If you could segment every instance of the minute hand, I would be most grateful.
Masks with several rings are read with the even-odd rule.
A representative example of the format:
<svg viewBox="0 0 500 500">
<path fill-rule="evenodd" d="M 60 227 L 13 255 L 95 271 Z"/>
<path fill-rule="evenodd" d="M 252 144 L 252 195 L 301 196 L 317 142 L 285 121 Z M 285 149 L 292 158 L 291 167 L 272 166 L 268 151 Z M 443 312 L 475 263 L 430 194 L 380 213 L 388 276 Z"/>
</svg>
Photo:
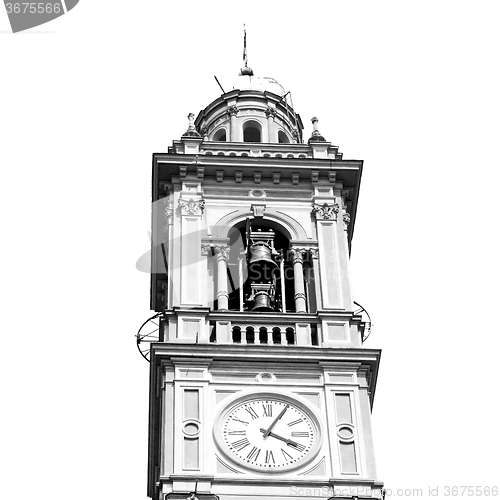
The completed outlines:
<svg viewBox="0 0 500 500">
<path fill-rule="evenodd" d="M 268 430 L 269 434 L 268 435 L 284 442 L 288 445 L 296 447 L 298 446 L 298 443 L 290 439 L 285 438 L 272 432 L 269 432 L 269 430 Z M 261 432 L 265 434 L 266 430 L 264 429 L 260 429 Z"/>
<path fill-rule="evenodd" d="M 263 432 L 263 437 L 266 438 L 269 434 L 270 436 L 271 431 L 279 420 L 281 419 L 284 414 L 287 410 L 289 405 L 286 405 L 285 407 L 272 423 L 267 430 L 263 429 L 261 429 L 261 432 Z"/>
</svg>

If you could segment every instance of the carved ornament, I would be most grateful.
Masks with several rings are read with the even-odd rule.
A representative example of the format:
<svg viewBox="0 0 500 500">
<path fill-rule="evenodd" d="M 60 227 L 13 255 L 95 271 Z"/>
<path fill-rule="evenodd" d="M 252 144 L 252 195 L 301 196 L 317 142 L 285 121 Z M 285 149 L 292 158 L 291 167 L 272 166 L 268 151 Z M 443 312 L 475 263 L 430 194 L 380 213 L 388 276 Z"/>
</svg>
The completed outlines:
<svg viewBox="0 0 500 500">
<path fill-rule="evenodd" d="M 316 219 L 333 220 L 337 220 L 337 215 L 339 212 L 339 205 L 336 203 L 329 205 L 326 201 L 323 205 L 315 204 L 311 205 L 313 206 L 312 213 L 315 215 Z"/>
<path fill-rule="evenodd" d="M 211 254 L 211 245 L 209 244 L 202 244 L 201 247 L 201 255 L 206 256 L 212 255 Z"/>
<path fill-rule="evenodd" d="M 227 113 L 231 116 L 236 116 L 238 114 L 239 110 L 237 107 L 238 106 L 233 105 L 233 106 L 228 107 Z"/>
<path fill-rule="evenodd" d="M 310 255 L 312 259 L 318 259 L 319 255 L 319 249 L 316 247 L 309 249 Z"/>
<path fill-rule="evenodd" d="M 347 230 L 350 222 L 350 215 L 348 212 L 344 212 L 343 216 L 344 230 Z"/>
<path fill-rule="evenodd" d="M 271 117 L 274 118 L 277 116 L 277 112 L 275 108 L 268 107 L 265 111 L 265 113 L 267 118 Z"/>
<path fill-rule="evenodd" d="M 293 247 L 290 250 L 290 255 L 292 258 L 293 264 L 299 263 L 302 264 L 306 253 L 307 249 L 303 248 Z"/>
<path fill-rule="evenodd" d="M 181 215 L 201 215 L 204 210 L 205 202 L 203 199 L 197 200 L 193 200 L 192 198 L 188 200 L 179 199 L 178 205 Z"/>
<path fill-rule="evenodd" d="M 230 249 L 228 245 L 217 245 L 215 246 L 214 247 L 214 251 L 217 257 L 217 261 L 223 260 L 228 263 Z"/>
</svg>

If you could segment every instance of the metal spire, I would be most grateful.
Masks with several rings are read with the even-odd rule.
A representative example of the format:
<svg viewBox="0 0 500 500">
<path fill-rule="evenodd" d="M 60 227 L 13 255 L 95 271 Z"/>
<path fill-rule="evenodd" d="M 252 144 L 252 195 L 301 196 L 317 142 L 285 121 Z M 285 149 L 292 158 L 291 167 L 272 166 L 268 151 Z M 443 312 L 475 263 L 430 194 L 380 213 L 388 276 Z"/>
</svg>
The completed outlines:
<svg viewBox="0 0 500 500">
<path fill-rule="evenodd" d="M 246 28 L 244 23 L 244 40 L 243 59 L 245 67 L 245 69 L 248 65 L 247 53 L 246 38 Z"/>
<path fill-rule="evenodd" d="M 240 69 L 240 75 L 242 76 L 244 75 L 253 76 L 253 70 L 249 67 L 248 66 L 247 47 L 246 38 L 246 28 L 244 23 L 244 42 L 243 55 L 244 67 Z"/>
</svg>

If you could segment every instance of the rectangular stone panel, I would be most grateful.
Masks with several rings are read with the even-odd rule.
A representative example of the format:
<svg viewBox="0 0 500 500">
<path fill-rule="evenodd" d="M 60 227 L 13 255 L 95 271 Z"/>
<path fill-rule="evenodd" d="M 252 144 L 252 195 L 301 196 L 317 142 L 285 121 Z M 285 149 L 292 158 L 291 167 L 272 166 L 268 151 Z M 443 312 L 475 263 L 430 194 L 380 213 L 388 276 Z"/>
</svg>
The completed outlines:
<svg viewBox="0 0 500 500">
<path fill-rule="evenodd" d="M 327 330 L 327 341 L 346 341 L 347 339 L 346 325 L 344 323 L 340 323 L 326 322 Z"/>
<path fill-rule="evenodd" d="M 184 389 L 184 409 L 183 420 L 194 419 L 199 420 L 199 391 L 192 389 Z"/>
<path fill-rule="evenodd" d="M 354 442 L 348 443 L 340 442 L 341 470 L 342 473 L 357 473 L 357 465 L 355 447 Z"/>
<path fill-rule="evenodd" d="M 337 424 L 338 425 L 342 423 L 353 423 L 352 414 L 351 403 L 351 399 L 349 394 L 335 394 L 335 405 Z"/>
<path fill-rule="evenodd" d="M 199 438 L 190 438 L 184 437 L 183 469 L 195 470 L 199 469 Z"/>
</svg>

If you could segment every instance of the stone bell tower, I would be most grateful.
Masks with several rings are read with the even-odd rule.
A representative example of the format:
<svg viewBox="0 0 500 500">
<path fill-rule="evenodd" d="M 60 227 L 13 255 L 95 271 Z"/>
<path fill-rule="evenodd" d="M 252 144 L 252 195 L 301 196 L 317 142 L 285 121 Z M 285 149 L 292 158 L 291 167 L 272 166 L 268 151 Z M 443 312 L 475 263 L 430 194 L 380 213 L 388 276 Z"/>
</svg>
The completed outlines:
<svg viewBox="0 0 500 500">
<path fill-rule="evenodd" d="M 349 261 L 363 161 L 343 160 L 341 152 L 319 133 L 317 118 L 313 118 L 313 131 L 308 141 L 303 141 L 303 123 L 291 104 L 290 95 L 272 78 L 256 77 L 246 63 L 232 89 L 217 98 L 196 116 L 190 114 L 187 132 L 164 153 L 153 154 L 153 236 L 151 306 L 159 323 L 158 336 L 147 355 L 151 367 L 148 495 L 154 499 L 206 499 L 235 500 L 307 498 L 382 498 L 382 486 L 376 475 L 370 420 L 381 351 L 363 347 L 368 326 L 352 296 Z"/>
</svg>

